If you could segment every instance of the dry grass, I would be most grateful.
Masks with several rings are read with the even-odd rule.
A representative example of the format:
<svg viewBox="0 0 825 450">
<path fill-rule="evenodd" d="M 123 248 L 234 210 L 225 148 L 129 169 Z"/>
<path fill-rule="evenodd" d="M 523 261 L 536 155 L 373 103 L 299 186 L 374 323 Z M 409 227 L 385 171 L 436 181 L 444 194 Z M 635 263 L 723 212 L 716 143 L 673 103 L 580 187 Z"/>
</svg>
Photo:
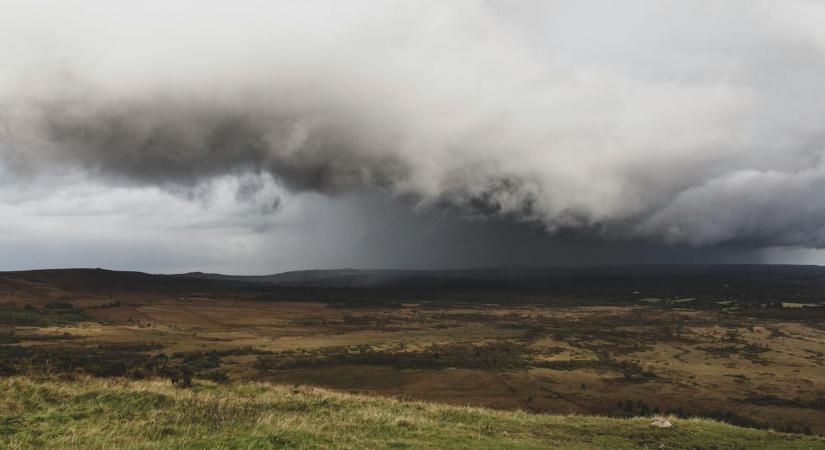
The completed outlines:
<svg viewBox="0 0 825 450">
<path fill-rule="evenodd" d="M 704 448 L 727 449 L 756 448 L 790 449 L 794 448 L 825 449 L 825 439 L 740 428 L 708 420 L 671 418 L 675 426 L 670 429 L 654 429 L 649 426 L 650 418 L 619 419 L 589 416 L 551 416 L 414 402 L 333 392 L 317 388 L 251 383 L 223 386 L 200 382 L 192 389 L 176 389 L 166 382 L 83 378 L 72 381 L 40 381 L 22 377 L 0 379 L 0 447 L 12 449 L 45 448 L 121 449 L 184 448 L 430 448 L 435 449 L 464 448 L 528 449 L 533 448 L 670 448 Z"/>
<path fill-rule="evenodd" d="M 810 323 L 717 316 L 714 312 L 694 310 L 664 310 L 657 306 L 562 307 L 477 305 L 405 305 L 401 307 L 333 308 L 319 303 L 267 302 L 191 297 L 84 310 L 94 321 L 43 326 L 0 326 L 0 333 L 13 333 L 20 347 L 54 347 L 55 354 L 96 349 L 100 345 L 154 344 L 158 348 L 142 352 L 149 355 L 217 351 L 227 352 L 213 370 L 225 371 L 234 381 L 264 380 L 273 382 L 311 384 L 334 389 L 450 403 L 564 414 L 628 415 L 646 411 L 617 409 L 625 401 L 641 402 L 652 411 L 714 416 L 737 422 L 825 434 L 825 408 L 810 407 L 810 401 L 825 398 L 825 374 L 821 352 L 825 345 L 825 330 Z M 420 351 L 432 345 L 481 344 L 488 342 L 510 342 L 524 347 L 528 361 L 523 367 L 443 367 L 356 363 L 340 354 L 364 346 L 381 351 L 393 351 L 403 344 L 405 351 Z M 260 370 L 257 354 L 232 351 L 248 348 L 258 352 L 295 352 L 311 358 L 338 355 L 336 359 L 317 366 L 298 364 L 286 369 Z M 618 362 L 651 372 L 656 378 L 629 381 Z M 755 392 L 771 392 L 782 404 L 749 401 Z"/>
</svg>

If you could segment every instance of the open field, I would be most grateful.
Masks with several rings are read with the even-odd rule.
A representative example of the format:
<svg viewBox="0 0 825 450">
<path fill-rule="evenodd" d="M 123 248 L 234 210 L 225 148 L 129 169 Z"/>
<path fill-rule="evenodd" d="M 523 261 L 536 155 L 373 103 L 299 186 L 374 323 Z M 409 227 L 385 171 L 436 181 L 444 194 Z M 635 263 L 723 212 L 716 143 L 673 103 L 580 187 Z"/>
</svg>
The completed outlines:
<svg viewBox="0 0 825 450">
<path fill-rule="evenodd" d="M 85 375 L 172 379 L 181 384 L 190 378 L 226 383 L 256 381 L 325 387 L 348 393 L 370 394 L 538 413 L 603 415 L 617 417 L 663 414 L 710 417 L 738 425 L 825 435 L 825 334 L 820 307 L 812 295 L 763 300 L 757 305 L 747 299 L 679 296 L 653 297 L 640 293 L 634 300 L 587 297 L 575 302 L 568 297 L 533 301 L 539 294 L 523 295 L 531 301 L 490 302 L 489 297 L 473 302 L 466 297 L 392 298 L 391 291 L 369 291 L 373 302 L 363 301 L 364 293 L 337 288 L 312 298 L 289 299 L 290 291 L 275 291 L 205 280 L 165 280 L 170 285 L 115 285 L 82 291 L 35 277 L 19 288 L 21 281 L 5 281 L 7 302 L 0 307 L 0 371 L 7 375 L 78 377 Z"/>
<path fill-rule="evenodd" d="M 558 448 L 577 449 L 611 448 L 726 449 L 762 448 L 767 449 L 825 449 L 825 440 L 815 437 L 745 429 L 709 420 L 673 418 L 673 429 L 650 428 L 648 418 L 615 419 L 600 417 L 535 415 L 523 412 L 503 412 L 477 408 L 455 407 L 339 393 L 308 387 L 294 387 L 257 383 L 237 383 L 227 387 L 201 381 L 189 389 L 173 388 L 168 382 L 85 379 L 70 381 L 35 381 L 28 378 L 13 377 L 0 380 L 0 446 L 10 449 L 31 448 L 80 448 L 84 449 L 181 448 L 427 448 L 438 449 L 461 448 L 520 449 Z"/>
</svg>

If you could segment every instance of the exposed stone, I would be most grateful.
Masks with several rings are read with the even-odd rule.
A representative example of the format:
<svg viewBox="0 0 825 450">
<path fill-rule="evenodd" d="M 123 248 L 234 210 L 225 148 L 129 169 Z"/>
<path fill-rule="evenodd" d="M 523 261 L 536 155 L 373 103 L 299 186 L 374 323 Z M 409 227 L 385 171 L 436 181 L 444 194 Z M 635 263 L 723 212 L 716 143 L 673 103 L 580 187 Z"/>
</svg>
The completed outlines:
<svg viewBox="0 0 825 450">
<path fill-rule="evenodd" d="M 672 427 L 672 423 L 667 420 L 663 418 L 656 418 L 650 425 L 651 427 L 664 428 L 668 428 Z"/>
</svg>

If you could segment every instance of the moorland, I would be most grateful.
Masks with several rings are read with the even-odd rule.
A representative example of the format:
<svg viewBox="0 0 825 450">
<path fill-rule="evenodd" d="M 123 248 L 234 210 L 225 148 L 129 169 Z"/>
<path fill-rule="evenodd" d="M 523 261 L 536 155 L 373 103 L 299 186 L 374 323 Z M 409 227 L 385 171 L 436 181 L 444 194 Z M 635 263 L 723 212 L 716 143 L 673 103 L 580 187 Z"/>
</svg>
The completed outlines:
<svg viewBox="0 0 825 450">
<path fill-rule="evenodd" d="M 236 277 L 197 273 L 170 276 L 88 269 L 0 273 L 0 373 L 14 389 L 69 390 L 102 389 L 94 379 L 114 377 L 150 393 L 161 381 L 178 389 L 244 389 L 266 383 L 299 389 L 322 388 L 330 395 L 424 401 L 501 410 L 483 414 L 568 414 L 622 418 L 659 415 L 679 418 L 703 417 L 739 426 L 825 436 L 825 269 L 811 266 L 662 266 L 576 269 L 538 269 L 508 268 L 442 272 L 375 271 L 309 271 L 270 277 Z M 20 433 L 12 413 L 1 435 Z M 72 387 L 56 388 L 54 380 L 77 384 Z"/>
</svg>

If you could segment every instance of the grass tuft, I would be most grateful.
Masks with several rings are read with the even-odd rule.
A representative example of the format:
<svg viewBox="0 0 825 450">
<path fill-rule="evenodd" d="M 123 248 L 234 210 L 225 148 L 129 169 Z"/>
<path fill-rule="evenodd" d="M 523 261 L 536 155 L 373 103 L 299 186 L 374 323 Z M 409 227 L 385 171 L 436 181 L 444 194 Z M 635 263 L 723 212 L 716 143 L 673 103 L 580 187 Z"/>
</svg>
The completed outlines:
<svg viewBox="0 0 825 450">
<path fill-rule="evenodd" d="M 737 427 L 710 420 L 670 418 L 675 427 L 669 429 L 654 429 L 649 426 L 651 418 L 610 418 L 590 416 L 559 416 L 497 411 L 480 408 L 448 406 L 348 394 L 307 387 L 296 388 L 262 383 L 243 383 L 227 385 L 198 381 L 192 389 L 175 388 L 168 381 L 83 378 L 72 381 L 40 380 L 24 377 L 11 377 L 0 380 L 0 448 L 18 449 L 39 448 L 127 449 L 238 448 L 352 448 L 482 448 L 515 449 L 564 448 L 575 449 L 622 448 L 712 448 L 721 449 L 766 448 L 770 449 L 825 448 L 825 439 Z"/>
</svg>

